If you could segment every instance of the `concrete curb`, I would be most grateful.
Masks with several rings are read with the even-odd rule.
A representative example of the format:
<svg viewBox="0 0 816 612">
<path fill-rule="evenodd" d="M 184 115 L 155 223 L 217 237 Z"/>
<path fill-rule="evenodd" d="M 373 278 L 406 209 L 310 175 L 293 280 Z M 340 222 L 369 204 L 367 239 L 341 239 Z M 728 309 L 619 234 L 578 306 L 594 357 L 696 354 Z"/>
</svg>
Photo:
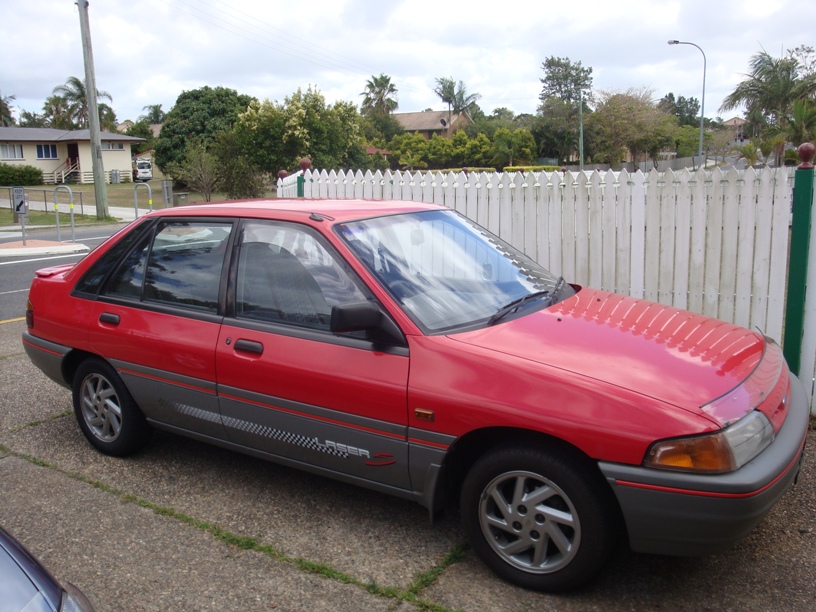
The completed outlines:
<svg viewBox="0 0 816 612">
<path fill-rule="evenodd" d="M 55 255 L 66 254 L 85 253 L 91 250 L 85 244 L 76 243 L 66 244 L 32 247 L 22 247 L 0 248 L 0 258 L 39 255 Z"/>
</svg>

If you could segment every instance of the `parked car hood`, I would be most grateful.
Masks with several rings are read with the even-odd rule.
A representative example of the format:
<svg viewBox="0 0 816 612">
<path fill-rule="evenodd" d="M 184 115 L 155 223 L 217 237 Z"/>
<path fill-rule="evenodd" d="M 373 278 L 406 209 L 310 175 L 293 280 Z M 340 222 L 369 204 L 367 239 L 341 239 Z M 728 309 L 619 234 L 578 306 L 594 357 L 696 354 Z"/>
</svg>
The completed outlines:
<svg viewBox="0 0 816 612">
<path fill-rule="evenodd" d="M 738 386 L 756 367 L 763 355 L 766 340 L 759 333 L 698 314 L 638 299 L 596 290 L 582 288 L 573 296 L 551 307 L 479 330 L 449 336 L 454 340 L 565 370 L 638 392 L 696 413 L 701 407 Z"/>
</svg>

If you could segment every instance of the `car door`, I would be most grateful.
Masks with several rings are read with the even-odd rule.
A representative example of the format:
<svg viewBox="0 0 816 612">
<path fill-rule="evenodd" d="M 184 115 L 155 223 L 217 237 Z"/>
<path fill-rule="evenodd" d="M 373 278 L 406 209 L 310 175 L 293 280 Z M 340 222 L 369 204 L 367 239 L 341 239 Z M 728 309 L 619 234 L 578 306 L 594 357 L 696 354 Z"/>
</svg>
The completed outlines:
<svg viewBox="0 0 816 612">
<path fill-rule="evenodd" d="M 228 316 L 224 321 L 216 351 L 219 399 L 225 428 L 232 442 L 286 459 L 297 465 L 307 464 L 328 471 L 408 490 L 408 471 L 406 390 L 408 375 L 408 354 L 406 346 L 373 342 L 361 332 L 334 335 L 328 328 L 332 305 L 373 300 L 366 287 L 320 234 L 306 225 L 280 222 L 247 221 L 241 230 Z"/>
<path fill-rule="evenodd" d="M 117 253 L 115 249 L 108 255 L 122 258 L 102 287 L 96 300 L 89 303 L 91 322 L 89 337 L 93 350 L 113 364 L 147 418 L 153 422 L 223 439 L 226 435 L 221 424 L 216 392 L 215 359 L 214 353 L 222 319 L 222 276 L 226 276 L 225 260 L 233 225 L 232 221 L 174 219 L 157 223 L 126 253 Z M 99 268 L 104 269 L 109 262 L 101 261 Z"/>
</svg>

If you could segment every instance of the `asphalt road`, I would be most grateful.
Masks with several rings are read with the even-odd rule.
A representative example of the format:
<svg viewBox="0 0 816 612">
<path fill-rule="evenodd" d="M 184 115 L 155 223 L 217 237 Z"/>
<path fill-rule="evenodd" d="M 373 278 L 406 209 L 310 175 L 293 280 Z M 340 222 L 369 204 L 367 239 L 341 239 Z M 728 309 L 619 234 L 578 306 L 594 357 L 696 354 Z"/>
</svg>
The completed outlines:
<svg viewBox="0 0 816 612">
<path fill-rule="evenodd" d="M 130 459 L 115 459 L 98 454 L 85 442 L 72 416 L 70 392 L 51 382 L 30 364 L 21 346 L 22 321 L 0 323 L 0 522 L 20 539 L 61 579 L 76 583 L 100 610 L 408 610 L 431 609 L 494 610 L 812 610 L 816 599 L 816 484 L 816 439 L 812 433 L 800 482 L 746 540 L 725 554 L 695 559 L 635 555 L 622 548 L 596 582 L 579 592 L 557 596 L 528 592 L 496 579 L 465 547 L 456 514 L 450 513 L 431 525 L 425 510 L 415 504 L 321 478 L 157 431 L 147 449 Z"/>
<path fill-rule="evenodd" d="M 22 256 L 4 257 L 0 249 L 0 321 L 24 316 L 28 288 L 36 270 L 45 267 L 66 263 L 76 263 L 86 254 L 41 255 L 37 254 Z M 124 224 L 77 227 L 74 232 L 76 241 L 92 249 L 121 228 Z M 58 237 L 55 228 L 47 228 L 26 230 L 26 238 L 32 240 L 58 241 Z M 18 227 L 12 228 L 7 227 L 0 229 L 0 243 L 11 242 L 18 242 L 22 239 Z M 71 240 L 71 229 L 62 228 L 60 235 L 61 240 Z"/>
</svg>

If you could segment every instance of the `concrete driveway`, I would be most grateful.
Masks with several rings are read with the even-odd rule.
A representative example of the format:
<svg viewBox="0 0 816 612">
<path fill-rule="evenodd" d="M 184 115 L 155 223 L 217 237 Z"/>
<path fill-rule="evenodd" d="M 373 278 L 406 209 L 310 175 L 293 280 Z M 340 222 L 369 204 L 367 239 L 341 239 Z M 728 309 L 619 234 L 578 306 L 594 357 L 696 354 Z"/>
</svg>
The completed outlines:
<svg viewBox="0 0 816 612">
<path fill-rule="evenodd" d="M 816 596 L 816 487 L 814 483 L 816 440 L 812 431 L 804 469 L 797 487 L 785 496 L 770 515 L 742 544 L 724 554 L 699 559 L 667 558 L 633 554 L 621 549 L 597 581 L 578 593 L 554 596 L 525 591 L 498 580 L 466 549 L 455 512 L 432 524 L 420 506 L 157 431 L 148 447 L 133 458 L 117 459 L 97 454 L 83 438 L 72 416 L 70 392 L 51 382 L 30 364 L 20 343 L 23 321 L 0 322 L 0 522 L 30 548 L 60 580 L 71 581 L 84 591 L 100 611 L 237 610 L 619 610 L 659 609 L 812 610 Z"/>
</svg>

